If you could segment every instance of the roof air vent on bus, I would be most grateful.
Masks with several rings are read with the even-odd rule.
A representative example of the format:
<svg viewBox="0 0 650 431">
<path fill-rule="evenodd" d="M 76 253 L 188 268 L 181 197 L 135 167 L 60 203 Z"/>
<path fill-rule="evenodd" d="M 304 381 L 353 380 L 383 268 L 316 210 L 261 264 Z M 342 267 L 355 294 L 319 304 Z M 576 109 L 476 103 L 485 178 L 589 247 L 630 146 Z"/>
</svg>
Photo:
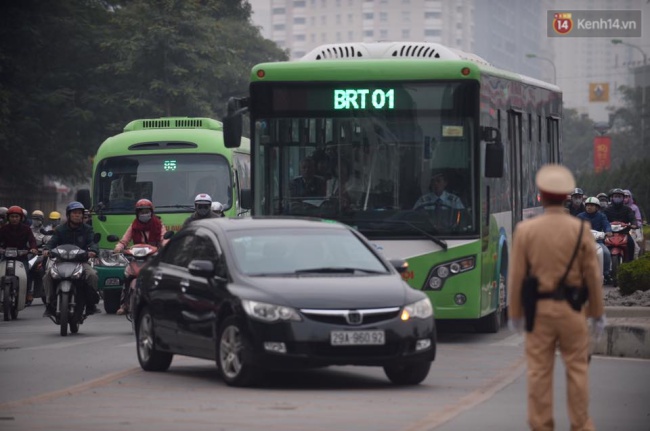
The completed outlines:
<svg viewBox="0 0 650 431">
<path fill-rule="evenodd" d="M 143 120 L 142 125 L 143 129 L 169 128 L 170 126 L 170 120 L 154 119 L 152 120 Z"/>
<path fill-rule="evenodd" d="M 302 61 L 345 59 L 351 60 L 360 59 L 364 60 L 383 59 L 428 59 L 451 60 L 466 60 L 485 65 L 489 65 L 489 63 L 477 55 L 450 48 L 437 43 L 427 42 L 377 42 L 375 43 L 349 43 L 324 45 L 317 47 L 300 59 Z"/>
</svg>

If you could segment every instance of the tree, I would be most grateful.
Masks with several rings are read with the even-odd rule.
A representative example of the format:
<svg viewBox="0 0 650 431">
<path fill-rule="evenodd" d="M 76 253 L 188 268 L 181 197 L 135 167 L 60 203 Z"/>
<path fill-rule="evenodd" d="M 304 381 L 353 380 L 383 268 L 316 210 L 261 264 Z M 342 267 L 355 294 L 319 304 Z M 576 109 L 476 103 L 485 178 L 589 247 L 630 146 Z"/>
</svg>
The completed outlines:
<svg viewBox="0 0 650 431">
<path fill-rule="evenodd" d="M 581 115 L 574 109 L 563 109 L 562 130 L 561 161 L 576 174 L 586 173 L 593 171 L 593 139 L 596 134 L 594 127 L 594 123 L 587 115 Z"/>
<path fill-rule="evenodd" d="M 18 2 L 2 2 L 0 9 L 0 111 L 3 115 L 0 124 L 0 168 L 2 183 L 7 186 L 37 185 L 42 182 L 42 175 L 77 178 L 87 175 L 89 168 L 88 157 L 95 148 L 88 144 L 98 140 L 98 123 L 93 99 L 95 70 L 101 59 L 96 41 L 96 26 L 106 19 L 106 11 L 99 3 L 91 1 L 62 0 L 51 2 L 25 0 Z"/>
<path fill-rule="evenodd" d="M 275 45 L 263 40 L 258 29 L 250 24 L 250 5 L 246 2 L 230 0 L 166 0 L 154 2 L 143 0 L 133 0 L 114 10 L 110 22 L 110 36 L 102 45 L 109 60 L 101 67 L 113 80 L 114 91 L 112 99 L 129 113 L 129 119 L 145 117 L 174 116 L 219 116 L 229 95 L 245 93 L 250 69 L 260 57 L 270 61 L 286 59 L 286 55 Z M 253 48 L 245 51 L 241 47 Z"/>
</svg>

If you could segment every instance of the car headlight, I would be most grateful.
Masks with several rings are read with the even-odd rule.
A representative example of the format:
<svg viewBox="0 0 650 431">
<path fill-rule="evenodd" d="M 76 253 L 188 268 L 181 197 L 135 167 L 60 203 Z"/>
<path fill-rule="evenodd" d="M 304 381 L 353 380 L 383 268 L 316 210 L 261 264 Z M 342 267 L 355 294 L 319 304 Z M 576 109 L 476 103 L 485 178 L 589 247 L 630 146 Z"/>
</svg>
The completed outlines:
<svg viewBox="0 0 650 431">
<path fill-rule="evenodd" d="M 242 304 L 245 311 L 250 317 L 266 322 L 286 321 L 290 320 L 297 321 L 301 321 L 302 319 L 296 310 L 290 307 L 282 306 L 250 300 L 242 300 Z"/>
<path fill-rule="evenodd" d="M 406 305 L 403 309 L 401 315 L 401 320 L 406 321 L 412 318 L 420 318 L 424 319 L 433 316 L 433 308 L 429 298 L 425 298 L 411 304 Z"/>
</svg>

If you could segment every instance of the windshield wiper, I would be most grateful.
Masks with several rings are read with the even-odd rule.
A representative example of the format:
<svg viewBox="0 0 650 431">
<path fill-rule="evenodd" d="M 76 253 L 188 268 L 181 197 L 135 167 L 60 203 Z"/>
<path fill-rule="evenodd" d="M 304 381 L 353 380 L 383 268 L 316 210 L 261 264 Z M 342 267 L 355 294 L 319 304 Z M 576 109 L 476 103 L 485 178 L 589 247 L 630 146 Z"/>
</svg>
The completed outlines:
<svg viewBox="0 0 650 431">
<path fill-rule="evenodd" d="M 386 272 L 360 268 L 350 267 L 321 267 L 319 268 L 313 268 L 298 270 L 295 271 L 296 274 L 307 273 L 348 273 L 352 274 L 358 271 L 371 274 L 382 274 Z"/>
<path fill-rule="evenodd" d="M 406 220 L 396 220 L 382 219 L 376 220 L 366 219 L 368 220 L 360 219 L 362 220 L 356 219 L 355 222 L 365 222 L 377 224 L 384 223 L 395 223 L 404 224 L 408 226 L 414 230 L 422 234 L 433 241 L 433 242 L 441 247 L 445 252 L 448 248 L 447 241 L 438 238 L 429 232 L 410 222 Z"/>
</svg>

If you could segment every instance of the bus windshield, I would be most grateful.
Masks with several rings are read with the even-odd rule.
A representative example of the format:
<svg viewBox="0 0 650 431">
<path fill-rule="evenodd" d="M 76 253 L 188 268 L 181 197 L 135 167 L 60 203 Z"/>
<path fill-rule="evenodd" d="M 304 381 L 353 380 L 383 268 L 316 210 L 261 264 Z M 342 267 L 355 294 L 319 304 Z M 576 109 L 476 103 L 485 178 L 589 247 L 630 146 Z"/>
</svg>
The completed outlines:
<svg viewBox="0 0 650 431">
<path fill-rule="evenodd" d="M 324 217 L 341 221 L 357 228 L 370 238 L 421 238 L 432 235 L 446 237 L 472 236 L 478 233 L 477 216 L 476 144 L 478 103 L 478 85 L 474 82 L 420 82 L 307 83 L 256 83 L 251 86 L 251 99 L 255 101 L 253 116 L 255 147 L 254 212 L 260 214 Z"/>
<path fill-rule="evenodd" d="M 138 155 L 107 158 L 98 163 L 95 175 L 94 205 L 105 213 L 132 213 L 136 200 L 144 198 L 152 200 L 158 212 L 186 212 L 194 207 L 194 197 L 200 193 L 207 193 L 216 201 L 221 202 L 227 210 L 232 204 L 232 176 L 228 161 L 224 156 L 216 154 L 176 154 L 170 155 Z"/>
</svg>

